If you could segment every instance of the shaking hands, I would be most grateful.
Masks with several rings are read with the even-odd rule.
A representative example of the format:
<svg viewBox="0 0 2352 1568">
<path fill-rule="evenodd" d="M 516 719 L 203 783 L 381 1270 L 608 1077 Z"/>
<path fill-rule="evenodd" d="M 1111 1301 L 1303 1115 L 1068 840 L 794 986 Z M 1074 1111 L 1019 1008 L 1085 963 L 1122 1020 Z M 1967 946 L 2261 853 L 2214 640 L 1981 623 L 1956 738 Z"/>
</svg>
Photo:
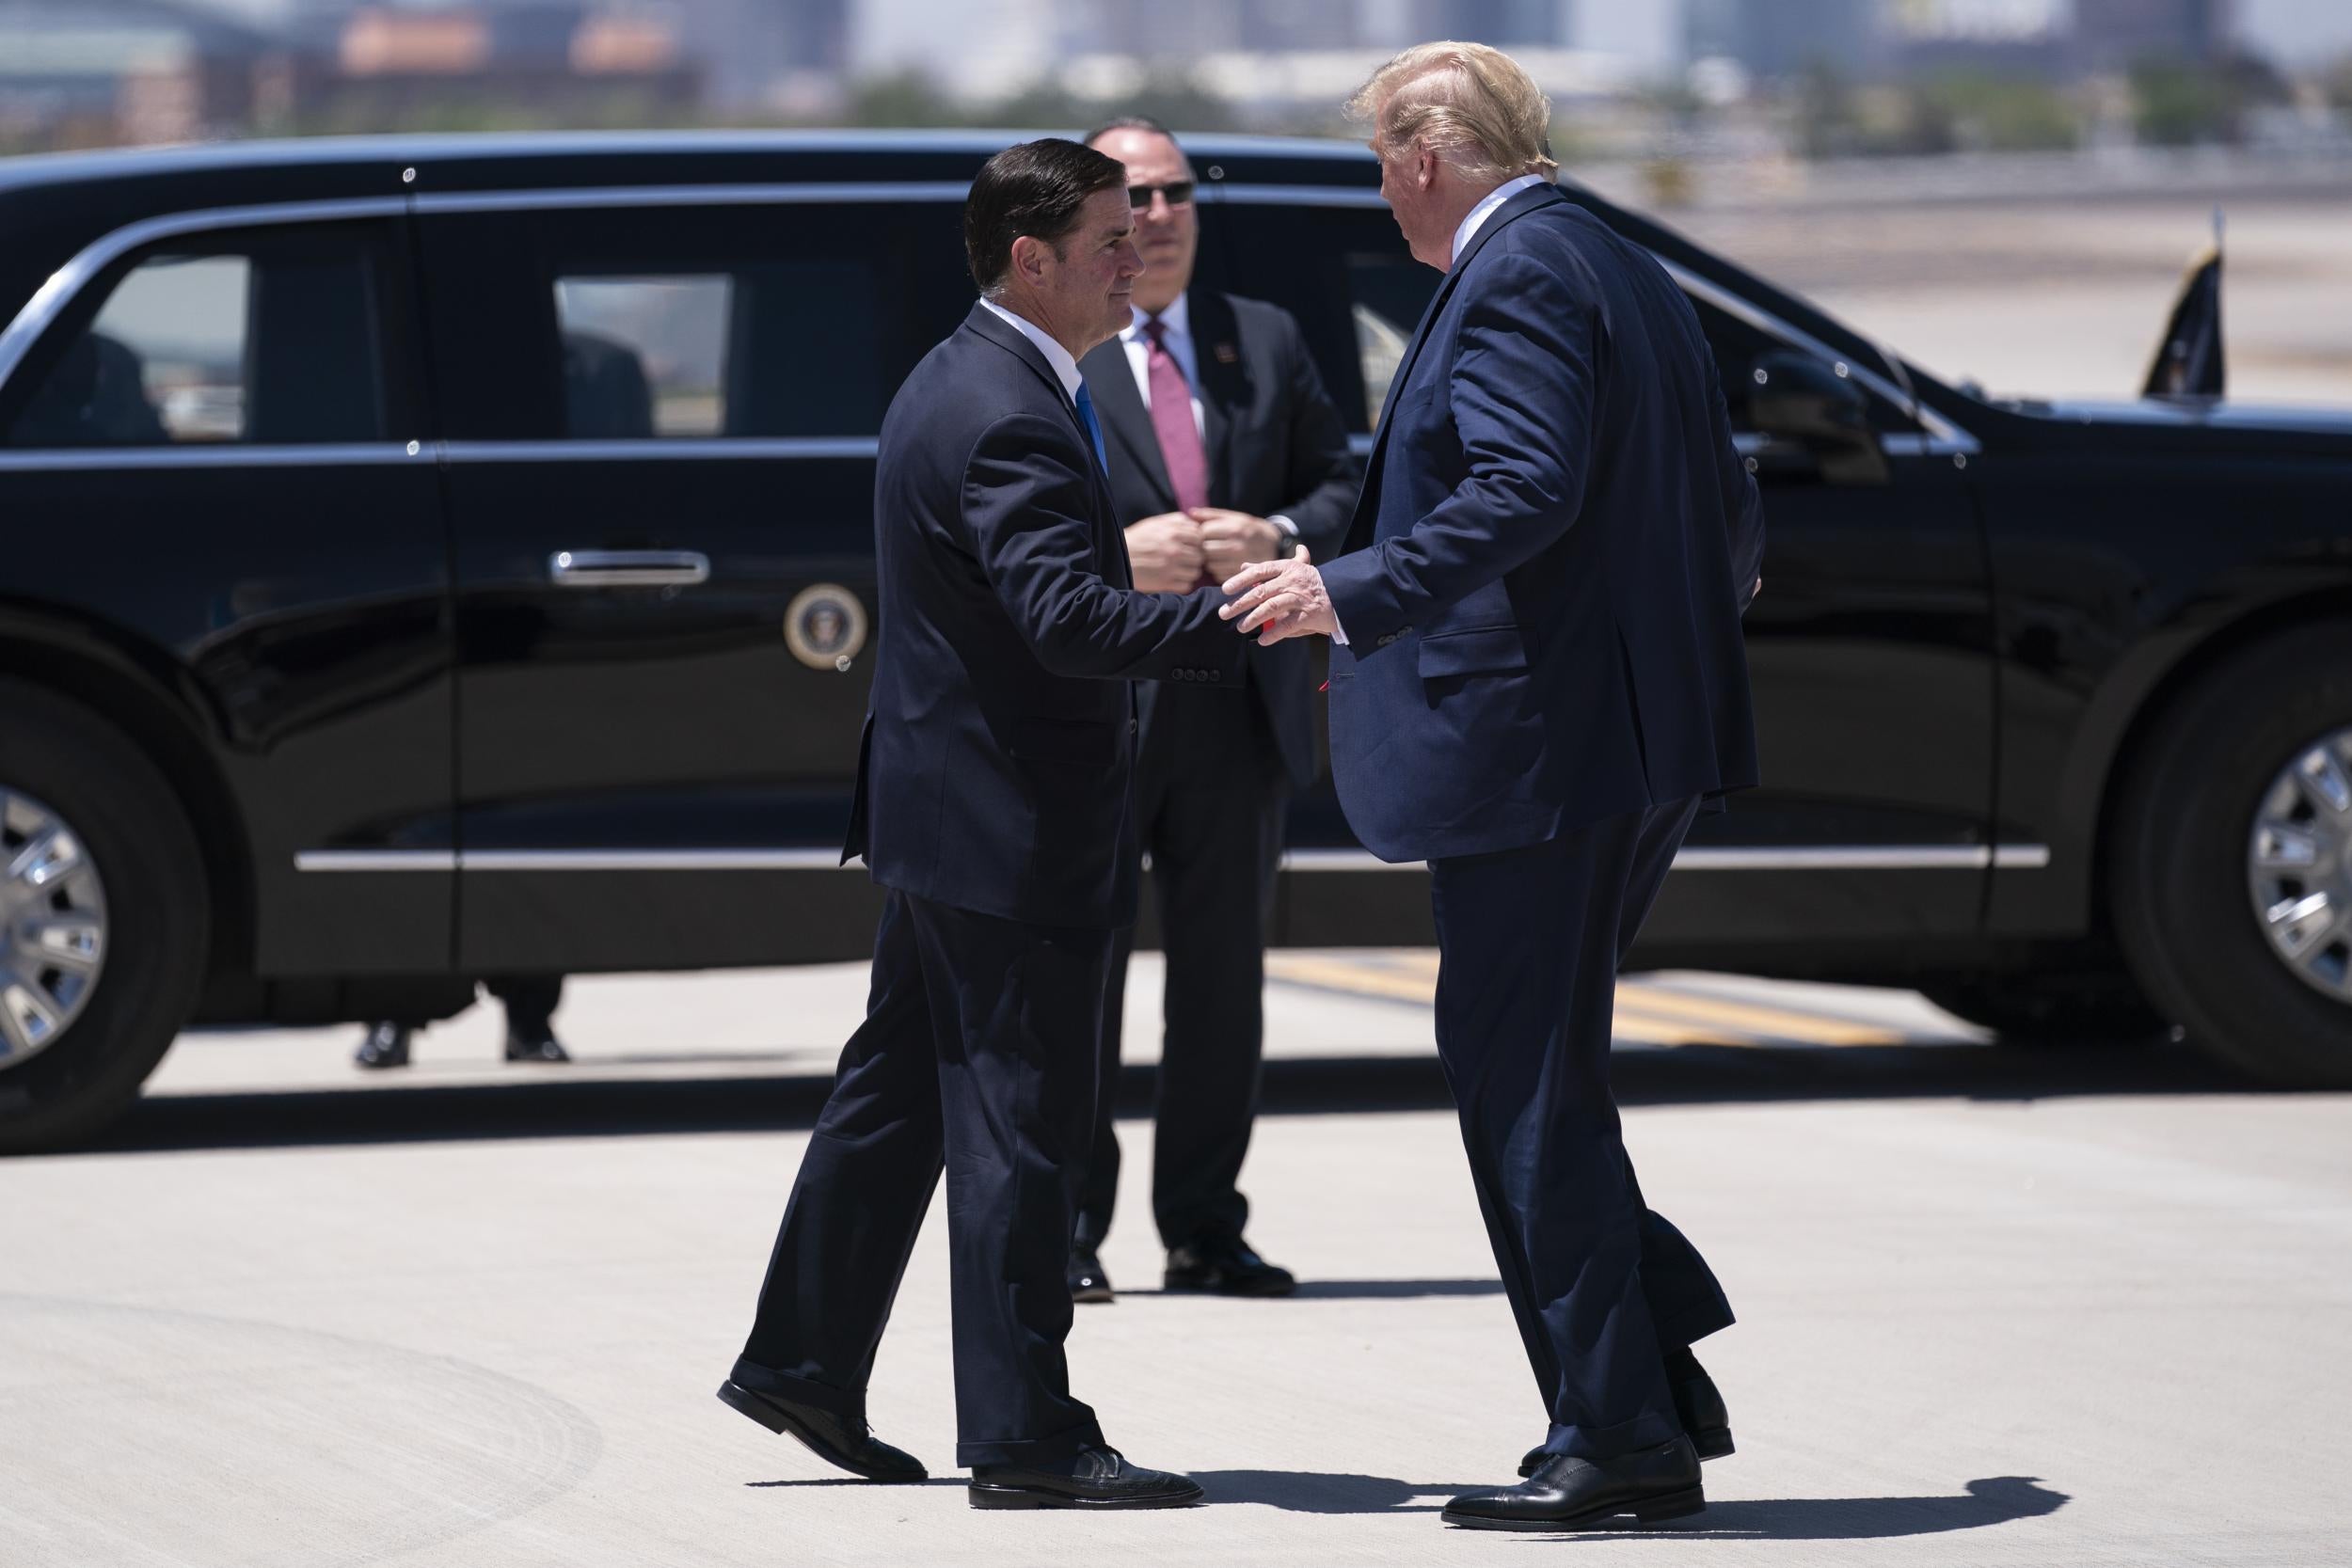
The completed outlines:
<svg viewBox="0 0 2352 1568">
<path fill-rule="evenodd" d="M 1224 581 L 1221 588 L 1231 601 L 1219 609 L 1220 619 L 1238 623 L 1236 629 L 1245 635 L 1255 633 L 1261 645 L 1269 645 L 1290 638 L 1308 635 L 1334 636 L 1337 631 L 1337 620 L 1319 571 L 1311 564 L 1307 547 L 1301 543 L 1288 561 L 1262 561 L 1246 566 Z"/>
</svg>

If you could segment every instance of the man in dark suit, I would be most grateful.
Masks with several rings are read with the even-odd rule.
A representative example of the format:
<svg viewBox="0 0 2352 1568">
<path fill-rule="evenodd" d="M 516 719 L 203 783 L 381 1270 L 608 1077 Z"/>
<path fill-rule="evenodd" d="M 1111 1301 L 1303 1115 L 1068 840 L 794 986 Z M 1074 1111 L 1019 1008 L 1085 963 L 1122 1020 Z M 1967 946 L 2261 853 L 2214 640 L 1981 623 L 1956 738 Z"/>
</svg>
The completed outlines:
<svg viewBox="0 0 2352 1568">
<path fill-rule="evenodd" d="M 876 502 L 881 640 L 846 858 L 861 852 L 887 895 L 877 934 L 867 1018 L 847 1047 L 786 1212 L 748 1340 L 720 1398 L 844 1468 L 878 1481 L 921 1481 L 921 1464 L 870 1435 L 863 1417 L 867 1378 L 894 1294 L 946 1162 L 960 1445 L 978 1507 L 1163 1507 L 1200 1497 L 1188 1478 L 1138 1468 L 1107 1446 L 1089 1408 L 1071 1395 L 1063 1349 L 1073 1311 L 1063 1275 L 1094 1117 L 1100 1022 L 1115 930 L 1136 918 L 1137 879 L 1129 785 L 1136 726 L 1132 678 L 1239 684 L 1245 652 L 1217 622 L 1214 589 L 1179 596 L 1133 593 L 1101 455 L 1101 434 L 1075 359 L 1124 325 L 1139 260 L 1120 165 L 1074 143 L 1044 139 L 998 153 L 973 182 L 964 214 L 968 260 L 983 296 L 961 326 L 920 363 L 895 398 L 881 432 Z"/>
<path fill-rule="evenodd" d="M 1352 106 L 1371 122 L 1387 197 L 1416 258 L 1447 273 L 1396 375 L 1344 552 L 1329 564 L 1259 564 L 1230 578 L 1228 616 L 1268 638 L 1317 631 L 1334 638 L 1330 711 L 1335 778 L 1352 826 L 1382 859 L 1429 862 L 1441 958 L 1436 1029 L 1489 1236 L 1550 1423 L 1518 1486 L 1454 1498 L 1445 1519 L 1468 1527 L 1546 1529 L 1692 1513 L 1704 1507 L 1698 1462 L 1732 1449 L 1724 1404 L 1688 1347 L 1732 1320 L 1727 1301 L 1694 1248 L 1642 1202 L 1609 1086 L 1609 1053 L 1616 973 L 1702 803 L 1757 782 L 1740 614 L 1757 584 L 1763 531 L 1757 493 L 1732 441 L 1712 359 L 1693 310 L 1658 263 L 1562 196 L 1544 145 L 1549 104 L 1517 63 L 1486 45 L 1446 43 L 1408 50 L 1377 72 Z"/>
<path fill-rule="evenodd" d="M 1290 790 L 1311 785 L 1317 767 L 1308 648 L 1290 642 L 1252 650 L 1242 688 L 1180 683 L 1144 689 L 1135 791 L 1139 844 L 1150 856 L 1167 967 L 1152 1177 L 1153 1215 L 1168 1254 L 1164 1288 L 1249 1296 L 1288 1295 L 1294 1276 L 1259 1257 L 1243 1240 L 1248 1204 L 1236 1186 L 1252 1131 L 1262 1053 L 1263 951 Z M 1304 543 L 1316 557 L 1333 552 L 1352 513 L 1359 482 L 1343 419 L 1324 389 L 1295 320 L 1277 307 L 1191 286 L 1198 239 L 1193 170 L 1171 135 L 1150 120 L 1124 120 L 1096 132 L 1088 144 L 1123 163 L 1147 272 L 1135 285 L 1133 321 L 1080 362 L 1105 430 L 1111 483 L 1138 590 L 1183 594 Z M 1068 1277 L 1074 1301 L 1114 1299 L 1097 1251 L 1110 1225 L 1120 1166 L 1110 1090 L 1118 1072 L 1130 931 L 1121 931 L 1115 947 L 1103 1035 L 1104 1088 Z"/>
</svg>

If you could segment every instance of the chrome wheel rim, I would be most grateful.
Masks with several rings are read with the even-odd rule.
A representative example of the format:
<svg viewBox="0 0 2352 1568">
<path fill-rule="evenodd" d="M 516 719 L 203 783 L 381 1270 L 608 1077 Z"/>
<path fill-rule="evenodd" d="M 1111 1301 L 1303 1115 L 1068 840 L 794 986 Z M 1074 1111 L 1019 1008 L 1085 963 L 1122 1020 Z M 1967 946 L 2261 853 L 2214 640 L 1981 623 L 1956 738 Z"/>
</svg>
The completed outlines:
<svg viewBox="0 0 2352 1568">
<path fill-rule="evenodd" d="M 0 1071 L 16 1067 L 56 1043 L 87 1007 L 100 975 L 106 950 L 107 924 L 103 884 L 81 838 L 60 814 L 35 798 L 0 786 Z"/>
<path fill-rule="evenodd" d="M 2249 847 L 2249 878 L 2256 917 L 2273 951 L 2301 981 L 2340 1003 L 2352 1004 L 2352 728 L 2344 728 L 2302 749 L 2279 772 L 2260 800 Z"/>
</svg>

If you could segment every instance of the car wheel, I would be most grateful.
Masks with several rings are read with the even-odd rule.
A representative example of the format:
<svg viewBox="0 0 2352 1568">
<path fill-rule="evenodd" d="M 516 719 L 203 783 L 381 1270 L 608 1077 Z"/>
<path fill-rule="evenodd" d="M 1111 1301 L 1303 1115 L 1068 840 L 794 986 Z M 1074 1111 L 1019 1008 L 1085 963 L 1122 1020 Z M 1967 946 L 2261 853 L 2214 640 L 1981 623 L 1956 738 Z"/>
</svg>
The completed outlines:
<svg viewBox="0 0 2352 1568">
<path fill-rule="evenodd" d="M 2168 714 L 2132 762 L 2108 847 L 2112 918 L 2136 974 L 2153 1000 L 2210 1053 L 2278 1083 L 2352 1087 L 2352 628 L 2326 625 L 2288 633 L 2243 652 L 2197 684 Z"/>
<path fill-rule="evenodd" d="M 1920 987 L 1928 1000 L 1963 1020 L 1989 1029 L 2010 1043 L 2043 1046 L 2118 1043 L 2152 1038 L 2169 1026 L 2128 975 L 2111 971 L 2083 974 L 1973 977 L 1938 982 Z"/>
<path fill-rule="evenodd" d="M 0 679 L 0 1150 L 25 1150 L 65 1144 L 95 1130 L 128 1104 L 188 1017 L 205 969 L 210 931 L 208 891 L 200 856 L 180 803 L 160 772 L 133 743 L 83 706 L 19 680 Z"/>
</svg>

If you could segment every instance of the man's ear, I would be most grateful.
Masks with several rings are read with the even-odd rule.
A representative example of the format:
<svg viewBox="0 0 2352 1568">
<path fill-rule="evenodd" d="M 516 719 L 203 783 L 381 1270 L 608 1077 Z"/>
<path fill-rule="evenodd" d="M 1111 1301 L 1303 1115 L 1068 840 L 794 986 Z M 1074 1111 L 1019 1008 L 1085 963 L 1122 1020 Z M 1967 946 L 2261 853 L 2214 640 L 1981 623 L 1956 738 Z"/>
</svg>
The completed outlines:
<svg viewBox="0 0 2352 1568">
<path fill-rule="evenodd" d="M 1015 238 L 1010 249 L 1009 258 L 1012 271 L 1032 287 L 1041 281 L 1043 271 L 1043 258 L 1049 247 L 1033 236 L 1022 235 Z"/>
</svg>

